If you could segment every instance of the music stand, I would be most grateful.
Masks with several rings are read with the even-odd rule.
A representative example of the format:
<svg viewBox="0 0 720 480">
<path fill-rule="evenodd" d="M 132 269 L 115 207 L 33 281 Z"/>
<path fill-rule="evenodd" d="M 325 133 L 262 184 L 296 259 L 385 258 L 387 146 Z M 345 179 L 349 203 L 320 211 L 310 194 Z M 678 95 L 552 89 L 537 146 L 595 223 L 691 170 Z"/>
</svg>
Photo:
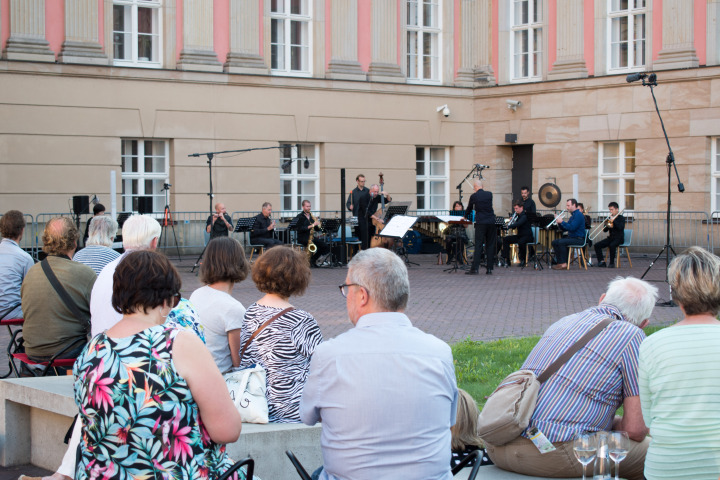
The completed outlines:
<svg viewBox="0 0 720 480">
<path fill-rule="evenodd" d="M 378 235 L 382 237 L 393 238 L 395 242 L 393 252 L 403 259 L 407 265 L 414 265 L 419 266 L 419 264 L 409 261 L 407 250 L 406 250 L 402 239 L 407 233 L 410 228 L 418 221 L 418 217 L 412 217 L 399 214 L 393 214 L 391 219 L 386 223 L 384 228 Z M 400 209 L 404 207 L 407 211 L 407 205 L 395 205 Z"/>
<path fill-rule="evenodd" d="M 130 212 L 119 212 L 117 218 L 118 228 L 122 229 L 124 222 L 133 214 Z"/>
<path fill-rule="evenodd" d="M 252 229 L 256 220 L 256 217 L 250 217 L 248 218 L 239 218 L 236 225 L 235 229 L 232 231 L 235 233 L 244 233 L 244 243 L 247 248 L 248 242 L 247 235 Z"/>
<path fill-rule="evenodd" d="M 393 202 L 390 206 L 390 204 L 386 205 L 386 210 L 384 220 L 385 223 L 388 223 L 394 216 L 398 215 L 405 216 L 409 208 L 411 202 Z"/>
<path fill-rule="evenodd" d="M 292 237 L 292 232 L 295 232 L 295 238 L 296 242 L 293 243 L 298 244 L 297 243 L 297 225 L 299 220 L 299 216 L 294 216 L 290 222 L 287 227 L 287 231 L 289 232 L 288 237 L 290 241 L 291 245 L 293 244 Z"/>
<path fill-rule="evenodd" d="M 455 246 L 455 253 L 453 261 L 453 266 L 443 270 L 445 272 L 453 273 L 459 270 L 464 270 L 466 266 L 464 263 L 461 267 L 457 258 L 462 254 L 460 249 L 461 243 L 461 235 L 459 231 L 454 232 L 455 237 L 453 242 Z M 444 216 L 436 218 L 448 224 L 448 229 L 452 225 L 460 225 L 464 229 L 468 225 L 472 225 L 472 222 L 463 218 L 462 216 L 462 212 L 457 212 L 461 215 L 450 214 L 453 218 L 448 218 Z"/>
<path fill-rule="evenodd" d="M 321 229 L 330 236 L 330 260 L 331 266 L 340 266 L 341 264 L 339 257 L 342 258 L 342 248 L 344 248 L 342 240 L 342 235 L 340 235 L 342 241 L 338 242 L 334 241 L 340 228 L 341 220 L 337 218 L 321 218 Z M 340 243 L 341 254 L 337 257 L 333 252 L 333 247 L 335 243 Z"/>
</svg>

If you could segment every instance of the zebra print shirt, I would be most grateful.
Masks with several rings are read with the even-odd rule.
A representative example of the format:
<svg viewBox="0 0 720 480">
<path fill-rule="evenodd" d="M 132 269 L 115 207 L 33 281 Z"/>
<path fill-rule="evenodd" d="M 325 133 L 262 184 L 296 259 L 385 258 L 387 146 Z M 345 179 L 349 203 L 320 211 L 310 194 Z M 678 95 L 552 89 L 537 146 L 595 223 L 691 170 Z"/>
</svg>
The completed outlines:
<svg viewBox="0 0 720 480">
<path fill-rule="evenodd" d="M 313 316 L 302 310 L 295 309 L 285 314 L 274 321 L 258 334 L 245 351 L 240 367 L 245 368 L 257 363 L 267 370 L 267 397 L 269 409 L 269 421 L 276 423 L 289 423 L 300 422 L 299 411 L 299 404 L 307 377 L 312 354 L 317 346 L 323 340 L 319 326 Z M 252 334 L 260 325 L 284 309 L 261 305 L 254 303 L 246 311 L 241 332 L 241 345 L 245 344 Z"/>
</svg>

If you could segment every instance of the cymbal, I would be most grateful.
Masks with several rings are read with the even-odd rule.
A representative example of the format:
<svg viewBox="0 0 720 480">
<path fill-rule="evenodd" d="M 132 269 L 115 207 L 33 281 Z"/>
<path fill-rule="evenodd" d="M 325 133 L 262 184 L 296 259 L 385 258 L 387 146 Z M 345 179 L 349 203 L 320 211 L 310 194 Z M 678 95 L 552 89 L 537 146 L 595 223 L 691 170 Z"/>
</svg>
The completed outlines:
<svg viewBox="0 0 720 480">
<path fill-rule="evenodd" d="M 539 200 L 545 207 L 549 208 L 553 208 L 559 204 L 561 199 L 561 192 L 559 188 L 556 184 L 550 183 L 545 183 L 540 187 L 538 195 Z"/>
</svg>

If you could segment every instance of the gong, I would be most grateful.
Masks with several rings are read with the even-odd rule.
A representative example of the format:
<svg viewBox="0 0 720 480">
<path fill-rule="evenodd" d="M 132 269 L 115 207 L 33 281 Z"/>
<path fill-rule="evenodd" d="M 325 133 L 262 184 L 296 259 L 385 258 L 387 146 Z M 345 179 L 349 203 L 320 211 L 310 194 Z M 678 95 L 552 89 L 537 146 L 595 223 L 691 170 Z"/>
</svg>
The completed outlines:
<svg viewBox="0 0 720 480">
<path fill-rule="evenodd" d="M 538 194 L 539 200 L 545 207 L 549 208 L 553 208 L 559 204 L 561 199 L 561 191 L 555 184 L 551 183 L 545 183 L 540 188 Z"/>
</svg>

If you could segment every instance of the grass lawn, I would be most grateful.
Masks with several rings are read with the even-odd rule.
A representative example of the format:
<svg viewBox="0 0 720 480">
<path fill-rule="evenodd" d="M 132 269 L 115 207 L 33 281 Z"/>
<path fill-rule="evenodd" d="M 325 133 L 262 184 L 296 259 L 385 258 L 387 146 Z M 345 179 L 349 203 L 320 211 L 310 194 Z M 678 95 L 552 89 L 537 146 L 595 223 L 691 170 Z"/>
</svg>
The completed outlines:
<svg viewBox="0 0 720 480">
<path fill-rule="evenodd" d="M 486 397 L 490 395 L 501 381 L 512 372 L 518 370 L 540 338 L 538 335 L 532 337 L 510 338 L 489 342 L 474 341 L 467 339 L 453 345 L 452 348 L 455 365 L 458 387 L 467 391 L 477 402 L 480 409 L 484 406 Z M 645 329 L 645 334 L 649 335 L 663 328 L 654 326 Z"/>
</svg>

